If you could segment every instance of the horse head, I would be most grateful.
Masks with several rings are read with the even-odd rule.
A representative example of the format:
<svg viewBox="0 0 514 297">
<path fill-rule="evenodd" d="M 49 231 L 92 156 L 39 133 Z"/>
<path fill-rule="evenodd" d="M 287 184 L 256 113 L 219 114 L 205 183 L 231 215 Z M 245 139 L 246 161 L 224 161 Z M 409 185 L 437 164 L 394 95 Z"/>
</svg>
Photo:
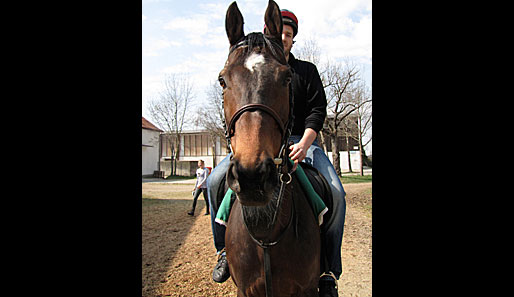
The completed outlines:
<svg viewBox="0 0 514 297">
<path fill-rule="evenodd" d="M 243 17 L 234 1 L 227 10 L 225 25 L 230 47 L 228 58 L 219 76 L 220 83 L 223 88 L 224 108 L 228 137 L 233 153 L 226 176 L 228 185 L 236 194 L 241 204 L 247 206 L 262 206 L 268 203 L 279 180 L 275 159 L 284 148 L 284 141 L 290 118 L 290 85 L 292 74 L 285 58 L 282 41 L 282 19 L 279 7 L 274 1 L 269 1 L 265 14 L 265 34 L 254 32 L 245 36 L 243 29 Z"/>
</svg>

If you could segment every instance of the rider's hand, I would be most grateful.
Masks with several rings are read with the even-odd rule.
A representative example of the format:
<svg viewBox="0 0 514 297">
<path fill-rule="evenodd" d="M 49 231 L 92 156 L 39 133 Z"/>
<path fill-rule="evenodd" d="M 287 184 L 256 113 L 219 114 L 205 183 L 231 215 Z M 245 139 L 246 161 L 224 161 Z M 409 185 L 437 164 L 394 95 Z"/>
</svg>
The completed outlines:
<svg viewBox="0 0 514 297">
<path fill-rule="evenodd" d="M 299 162 L 303 161 L 305 159 L 308 148 L 305 148 L 303 143 L 299 142 L 299 143 L 294 144 L 289 147 L 290 152 L 289 156 L 294 163 L 294 165 L 292 171 L 293 172 L 295 171 L 297 166 Z"/>
<path fill-rule="evenodd" d="M 289 148 L 290 152 L 289 157 L 290 157 L 292 161 L 299 162 L 303 161 L 304 160 L 306 156 L 307 150 L 302 143 L 298 143 L 291 145 Z"/>
</svg>

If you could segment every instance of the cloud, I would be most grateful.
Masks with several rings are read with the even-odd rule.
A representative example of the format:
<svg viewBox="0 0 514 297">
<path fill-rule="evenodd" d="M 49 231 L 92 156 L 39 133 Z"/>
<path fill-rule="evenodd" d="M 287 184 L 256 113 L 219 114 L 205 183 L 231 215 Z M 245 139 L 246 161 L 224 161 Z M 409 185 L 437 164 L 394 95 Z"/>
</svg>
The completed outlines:
<svg viewBox="0 0 514 297">
<path fill-rule="evenodd" d="M 160 56 L 159 51 L 174 46 L 179 46 L 183 45 L 179 42 L 175 41 L 169 41 L 169 40 L 165 38 L 163 39 L 159 39 L 150 41 L 150 44 L 146 45 L 143 46 L 142 53 L 143 56 Z"/>
<path fill-rule="evenodd" d="M 371 49 L 372 43 L 372 16 L 371 11 L 372 5 L 371 0 L 330 0 L 318 1 L 315 6 L 309 1 L 283 0 L 276 0 L 280 7 L 288 9 L 294 12 L 299 20 L 299 32 L 295 39 L 297 47 L 301 46 L 304 41 L 311 39 L 317 40 L 323 56 L 333 58 L 352 57 L 363 63 L 371 63 L 372 53 Z"/>
<path fill-rule="evenodd" d="M 161 28 L 168 31 L 172 31 L 174 38 L 187 41 L 188 44 L 196 46 L 212 46 L 217 49 L 226 46 L 225 19 L 225 15 L 228 5 L 221 3 L 200 3 L 195 11 L 193 15 L 183 15 L 172 19 L 166 22 Z"/>
<path fill-rule="evenodd" d="M 189 17 L 179 17 L 175 18 L 168 22 L 162 28 L 166 30 L 178 31 L 175 36 L 181 36 L 189 41 L 190 44 L 195 45 L 204 45 L 205 40 L 209 31 L 211 30 L 210 25 L 210 19 L 203 15 L 196 15 Z"/>
<path fill-rule="evenodd" d="M 206 99 L 206 92 L 213 82 L 217 82 L 217 78 L 225 63 L 229 49 L 227 48 L 221 50 L 208 52 L 196 53 L 185 59 L 179 63 L 160 69 L 163 78 L 165 74 L 174 73 L 185 73 L 189 78 L 191 83 L 193 83 L 195 91 L 195 99 L 193 104 L 202 104 Z"/>
<path fill-rule="evenodd" d="M 190 73 L 193 81 L 197 84 L 203 86 L 208 85 L 217 79 L 219 73 L 222 69 L 227 57 L 228 49 L 223 49 L 225 50 L 214 51 L 206 53 L 206 52 L 192 54 L 190 57 L 177 64 L 167 67 L 161 69 L 160 73 Z"/>
<path fill-rule="evenodd" d="M 159 17 L 151 15 L 147 10 L 142 18 L 144 28 L 143 57 L 160 57 L 148 63 L 152 69 L 143 79 L 143 98 L 159 89 L 166 73 L 189 73 L 197 91 L 197 100 L 201 101 L 205 96 L 205 88 L 215 81 L 226 60 L 229 46 L 224 25 L 226 11 L 232 0 L 202 2 L 197 4 L 185 4 L 175 9 L 175 17 L 170 17 L 171 14 L 164 13 L 169 7 L 163 9 Z M 292 11 L 299 17 L 299 33 L 296 37 L 296 47 L 300 47 L 305 40 L 313 39 L 317 41 L 322 53 L 323 58 L 340 59 L 349 57 L 371 69 L 372 52 L 371 48 L 372 42 L 372 0 L 325 0 L 316 2 L 301 0 L 275 0 L 281 7 Z M 245 33 L 262 30 L 267 1 L 257 0 L 238 0 L 237 4 L 243 15 L 245 22 Z M 151 24 L 159 27 L 152 28 Z M 152 34 L 155 38 L 149 39 Z"/>
<path fill-rule="evenodd" d="M 158 93 L 162 88 L 163 76 L 159 75 L 142 75 L 142 113 L 145 117 L 149 116 L 148 111 L 148 103 L 158 95 Z"/>
</svg>

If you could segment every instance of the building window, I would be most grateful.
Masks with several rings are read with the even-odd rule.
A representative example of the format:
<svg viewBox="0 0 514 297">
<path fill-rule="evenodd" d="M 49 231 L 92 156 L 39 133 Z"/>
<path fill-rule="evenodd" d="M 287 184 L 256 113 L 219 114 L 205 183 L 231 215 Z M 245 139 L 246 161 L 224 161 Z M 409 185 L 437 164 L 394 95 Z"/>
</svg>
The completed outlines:
<svg viewBox="0 0 514 297">
<path fill-rule="evenodd" d="M 161 139 L 162 139 L 161 144 L 161 151 L 162 157 L 166 157 L 167 155 L 167 146 L 166 137 L 163 136 Z"/>
<path fill-rule="evenodd" d="M 191 145 L 190 143 L 191 151 L 191 156 L 196 156 L 196 142 L 195 135 L 190 135 Z"/>
<path fill-rule="evenodd" d="M 166 147 L 167 145 L 166 151 L 167 149 L 166 153 L 167 151 L 166 155 L 169 157 L 173 156 L 172 155 L 172 153 L 171 142 L 170 144 L 171 141 L 169 137 L 167 137 L 166 140 Z"/>
<path fill-rule="evenodd" d="M 208 156 L 208 149 L 209 145 L 208 140 L 208 136 L 206 134 L 202 134 L 204 135 L 201 135 L 202 141 L 202 155 L 206 156 L 207 154 Z"/>
<path fill-rule="evenodd" d="M 184 156 L 189 156 L 191 155 L 190 142 L 190 136 L 188 135 L 184 135 Z"/>
<path fill-rule="evenodd" d="M 179 156 L 184 156 L 184 137 L 185 139 L 184 135 L 180 135 L 180 145 Z"/>
<path fill-rule="evenodd" d="M 196 148 L 196 156 L 200 156 L 202 153 L 201 147 L 202 145 L 201 139 L 201 135 L 195 135 L 194 138 L 195 136 Z"/>
</svg>

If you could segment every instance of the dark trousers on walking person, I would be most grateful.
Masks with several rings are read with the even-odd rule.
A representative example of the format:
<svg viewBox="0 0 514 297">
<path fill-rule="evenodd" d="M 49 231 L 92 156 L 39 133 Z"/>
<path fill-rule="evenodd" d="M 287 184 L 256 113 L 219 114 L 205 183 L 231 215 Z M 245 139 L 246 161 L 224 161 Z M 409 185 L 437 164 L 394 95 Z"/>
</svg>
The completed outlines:
<svg viewBox="0 0 514 297">
<path fill-rule="evenodd" d="M 187 214 L 192 215 L 194 215 L 194 213 L 196 206 L 198 198 L 202 192 L 205 202 L 206 206 L 206 210 L 205 215 L 208 215 L 209 213 L 209 203 L 207 191 L 207 188 L 199 188 L 195 190 L 193 203 L 192 208 L 192 210 Z"/>
</svg>

